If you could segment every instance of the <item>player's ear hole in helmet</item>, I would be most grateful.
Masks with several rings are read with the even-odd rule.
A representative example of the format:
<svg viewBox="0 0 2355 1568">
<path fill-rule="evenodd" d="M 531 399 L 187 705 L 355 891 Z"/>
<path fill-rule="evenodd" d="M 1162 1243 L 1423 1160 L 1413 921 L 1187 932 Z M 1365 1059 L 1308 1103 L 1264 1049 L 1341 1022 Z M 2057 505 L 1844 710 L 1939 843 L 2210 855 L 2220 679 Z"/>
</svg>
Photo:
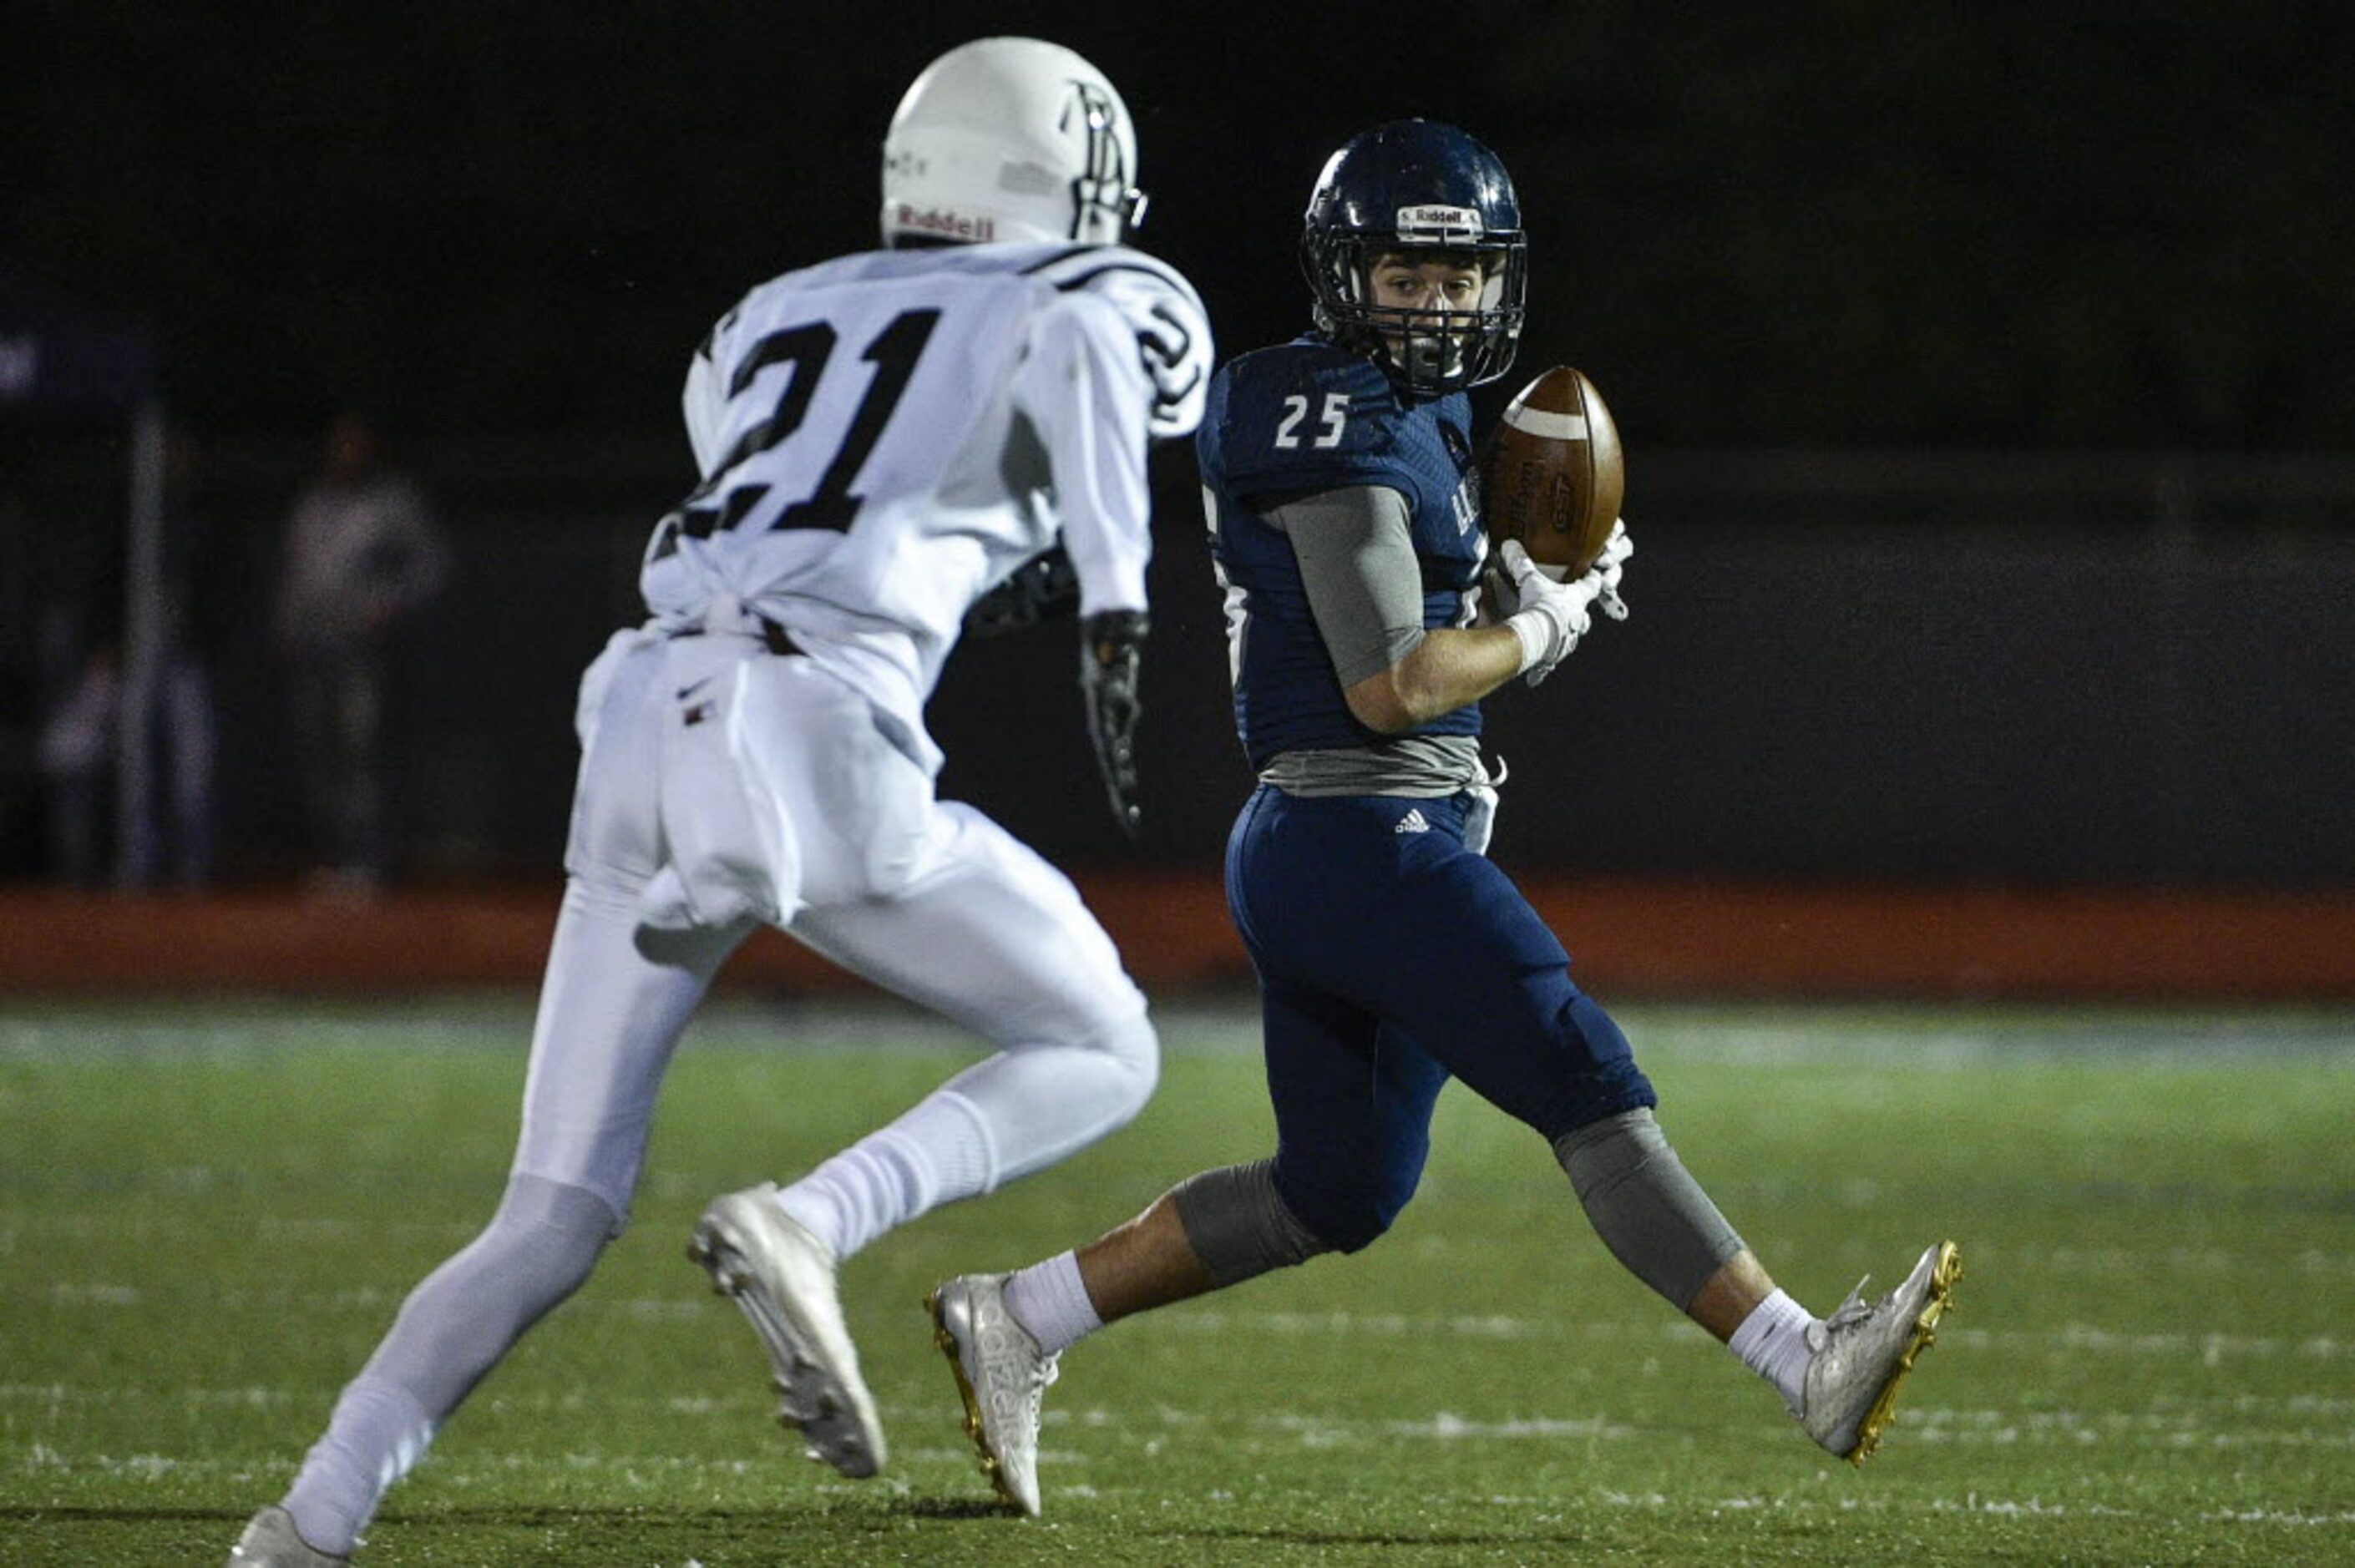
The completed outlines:
<svg viewBox="0 0 2355 1568">
<path fill-rule="evenodd" d="M 1134 185 L 1137 146 L 1129 113 L 1112 82 L 1084 58 L 1060 45 L 1022 37 L 973 40 L 941 56 L 912 81 L 894 115 L 884 143 L 881 228 L 886 247 L 1025 240 L 1118 244 L 1142 220 L 1146 196 Z"/>
<path fill-rule="evenodd" d="M 1300 251 L 1318 331 L 1372 359 L 1403 389 L 1430 397 L 1477 386 L 1503 376 L 1515 357 L 1525 313 L 1527 245 L 1509 175 L 1495 154 L 1464 131 L 1421 119 L 1389 122 L 1360 133 L 1334 153 L 1321 174 L 1305 213 Z M 1379 265 L 1411 260 L 1427 283 L 1438 286 L 1446 271 L 1477 268 L 1476 291 L 1466 293 L 1459 279 L 1412 303 L 1377 282 Z"/>
</svg>

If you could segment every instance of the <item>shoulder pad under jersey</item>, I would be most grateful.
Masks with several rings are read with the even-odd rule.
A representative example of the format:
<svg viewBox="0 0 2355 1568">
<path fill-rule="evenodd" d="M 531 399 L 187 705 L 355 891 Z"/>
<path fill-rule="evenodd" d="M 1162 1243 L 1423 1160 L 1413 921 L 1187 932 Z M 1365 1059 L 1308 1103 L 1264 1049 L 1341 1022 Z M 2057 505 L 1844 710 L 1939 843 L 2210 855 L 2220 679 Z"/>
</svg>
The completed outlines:
<svg viewBox="0 0 2355 1568">
<path fill-rule="evenodd" d="M 1082 291 L 1114 306 L 1135 336 L 1142 363 L 1156 390 L 1148 430 L 1154 440 L 1186 436 L 1199 423 L 1213 351 L 1210 328 L 1199 297 L 1182 274 L 1164 261 L 1125 246 L 1077 246 L 1061 249 L 1025 270 L 1029 275 L 1062 291 Z"/>
</svg>

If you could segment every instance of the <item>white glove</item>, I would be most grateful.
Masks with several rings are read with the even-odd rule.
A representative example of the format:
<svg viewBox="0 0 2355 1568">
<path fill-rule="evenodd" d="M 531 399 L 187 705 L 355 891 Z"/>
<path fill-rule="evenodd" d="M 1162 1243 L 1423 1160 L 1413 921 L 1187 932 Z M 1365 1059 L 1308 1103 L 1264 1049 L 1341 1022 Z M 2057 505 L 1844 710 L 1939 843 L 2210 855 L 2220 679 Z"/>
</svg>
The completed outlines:
<svg viewBox="0 0 2355 1568">
<path fill-rule="evenodd" d="M 1602 590 L 1601 577 L 1593 571 L 1569 583 L 1555 583 L 1529 556 L 1519 540 L 1507 540 L 1501 547 L 1500 561 L 1504 571 L 1503 596 L 1510 600 L 1503 625 L 1515 632 L 1522 643 L 1522 673 L 1530 687 L 1539 684 L 1573 649 L 1591 626 L 1588 609 Z"/>
<path fill-rule="evenodd" d="M 1594 606 L 1611 620 L 1625 621 L 1628 614 L 1627 607 L 1617 592 L 1625 560 L 1633 554 L 1633 546 L 1622 520 L 1616 520 L 1604 547 L 1586 575 L 1596 578 L 1599 586 Z"/>
</svg>

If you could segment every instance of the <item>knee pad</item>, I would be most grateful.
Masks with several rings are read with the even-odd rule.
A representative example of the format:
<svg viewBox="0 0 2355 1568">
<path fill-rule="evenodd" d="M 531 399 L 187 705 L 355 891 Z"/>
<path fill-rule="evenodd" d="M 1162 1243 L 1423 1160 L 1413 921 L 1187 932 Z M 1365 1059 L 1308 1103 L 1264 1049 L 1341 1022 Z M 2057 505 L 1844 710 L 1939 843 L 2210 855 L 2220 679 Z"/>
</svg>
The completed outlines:
<svg viewBox="0 0 2355 1568">
<path fill-rule="evenodd" d="M 1311 1182 L 1302 1180 L 1296 1169 L 1288 1169 L 1277 1185 L 1277 1193 L 1290 1212 L 1329 1250 L 1349 1255 L 1363 1250 L 1386 1233 L 1412 1198 L 1419 1183 L 1422 1164 L 1418 1159 L 1411 1168 L 1357 1174 L 1339 1181 Z"/>
<path fill-rule="evenodd" d="M 1202 1172 L 1179 1184 L 1171 1193 L 1178 1217 L 1197 1256 L 1221 1287 L 1280 1267 L 1295 1266 L 1331 1248 L 1302 1224 L 1273 1187 L 1272 1160 L 1263 1160 Z"/>
<path fill-rule="evenodd" d="M 1614 1256 L 1636 1277 L 1680 1310 L 1687 1308 L 1711 1276 L 1744 1248 L 1740 1237 L 1682 1164 L 1646 1107 L 1591 1122 L 1555 1140 L 1554 1149 L 1593 1225 Z"/>
<path fill-rule="evenodd" d="M 1325 1244 L 1325 1249 L 1349 1255 L 1364 1250 L 1386 1233 L 1402 1208 L 1372 1202 L 1357 1193 L 1344 1196 L 1328 1194 L 1327 1200 L 1313 1210 L 1316 1233 Z"/>
<path fill-rule="evenodd" d="M 1133 1012 L 1106 1012 L 1065 1033 L 1060 1033 L 1007 1048 L 1008 1057 L 1035 1057 L 1057 1076 L 1067 1097 L 1086 1099 L 1115 1126 L 1124 1125 L 1145 1108 L 1157 1086 L 1161 1062 L 1157 1032 L 1142 1007 Z M 1078 1076 L 1082 1075 L 1090 1088 L 1083 1097 L 1078 1094 Z"/>
<path fill-rule="evenodd" d="M 1160 1061 L 1157 1032 L 1146 1012 L 1110 1022 L 1087 1044 L 1116 1067 L 1129 1099 L 1126 1119 L 1133 1118 L 1146 1105 L 1158 1085 Z"/>
<path fill-rule="evenodd" d="M 1141 1008 L 1132 1014 L 1117 1014 L 1092 1029 L 1066 1031 L 1003 1051 L 953 1077 L 933 1097 L 957 1099 L 978 1126 L 986 1147 L 984 1176 L 970 1191 L 983 1192 L 1045 1168 L 1133 1121 L 1147 1103 L 1157 1085 L 1159 1055 L 1156 1033 Z"/>
<path fill-rule="evenodd" d="M 1092 1091 L 1086 1098 L 1093 1105 L 1098 1129 L 1092 1137 L 1101 1137 L 1136 1119 L 1159 1086 L 1160 1056 L 1157 1033 L 1146 1012 L 1140 1010 L 1133 1014 L 1113 1016 L 1084 1037 L 1071 1041 L 1068 1050 L 1057 1053 L 1056 1069 L 1068 1082 L 1074 1066 L 1083 1061 L 1089 1065 Z"/>
<path fill-rule="evenodd" d="M 1556 1120 L 1541 1131 L 1564 1127 L 1570 1130 L 1561 1136 L 1574 1136 L 1588 1126 L 1641 1108 L 1657 1106 L 1657 1092 L 1636 1063 L 1624 1032 L 1601 1006 L 1582 992 L 1574 992 L 1562 1018 L 1581 1042 L 1585 1061 Z"/>
</svg>

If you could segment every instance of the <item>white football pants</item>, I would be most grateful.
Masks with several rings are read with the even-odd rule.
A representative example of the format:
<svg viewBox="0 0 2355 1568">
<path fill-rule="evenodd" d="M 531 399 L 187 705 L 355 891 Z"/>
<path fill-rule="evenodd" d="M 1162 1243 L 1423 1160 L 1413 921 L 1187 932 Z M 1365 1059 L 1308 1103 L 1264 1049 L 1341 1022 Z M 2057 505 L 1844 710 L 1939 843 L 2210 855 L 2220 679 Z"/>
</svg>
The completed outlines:
<svg viewBox="0 0 2355 1568">
<path fill-rule="evenodd" d="M 847 969 L 970 1029 L 999 1048 L 880 1133 L 910 1191 L 834 1237 L 847 1251 L 935 1203 L 972 1195 L 1050 1164 L 1133 1119 L 1156 1086 L 1158 1051 L 1143 997 L 1069 880 L 979 811 L 934 800 L 931 775 L 887 740 L 868 701 L 807 658 L 771 655 L 755 637 L 712 633 L 673 639 L 633 631 L 618 636 L 583 678 L 580 725 L 583 751 L 566 862 L 568 877 L 534 1034 L 514 1172 L 590 1190 L 624 1216 L 638 1178 L 659 1085 L 685 1024 L 722 962 L 759 920 L 771 922 Z"/>
<path fill-rule="evenodd" d="M 485 1231 L 412 1291 L 374 1357 L 348 1386 L 284 1500 L 304 1538 L 328 1551 L 347 1552 L 388 1487 L 421 1458 L 442 1424 L 528 1326 L 577 1287 L 629 1212 L 662 1076 L 689 1016 L 725 959 L 762 917 L 873 982 L 964 1025 L 999 1047 L 887 1127 L 869 1133 L 786 1189 L 779 1201 L 845 1257 L 899 1223 L 1050 1164 L 1132 1119 L 1156 1086 L 1158 1052 L 1143 998 L 1069 881 L 975 810 L 934 800 L 929 774 L 885 740 L 867 702 L 804 657 L 775 657 L 753 638 L 712 633 L 673 640 L 624 632 L 583 678 L 580 725 L 584 750 L 567 855 L 568 879 L 535 1026 L 517 1150 L 506 1198 Z"/>
</svg>

